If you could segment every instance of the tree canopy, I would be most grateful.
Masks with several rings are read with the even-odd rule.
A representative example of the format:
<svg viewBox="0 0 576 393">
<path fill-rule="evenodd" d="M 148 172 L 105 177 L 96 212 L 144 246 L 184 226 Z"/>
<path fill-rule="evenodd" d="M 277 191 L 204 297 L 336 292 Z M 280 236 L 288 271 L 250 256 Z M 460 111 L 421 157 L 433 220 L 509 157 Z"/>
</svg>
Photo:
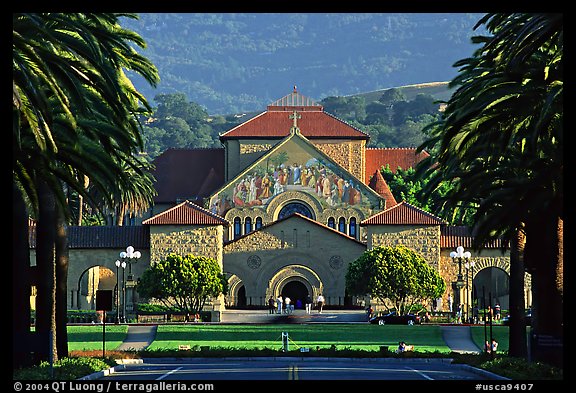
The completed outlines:
<svg viewBox="0 0 576 393">
<path fill-rule="evenodd" d="M 381 246 L 366 251 L 357 259 L 349 265 L 346 275 L 346 288 L 349 294 L 358 296 L 369 295 L 377 299 L 388 307 L 396 309 L 399 314 L 406 314 L 415 304 L 441 296 L 445 289 L 445 283 L 437 271 L 427 264 L 423 257 L 405 246 Z"/>
<path fill-rule="evenodd" d="M 137 290 L 140 296 L 150 299 L 156 299 L 168 307 L 173 307 L 183 312 L 194 313 L 201 311 L 209 297 L 216 297 L 227 292 L 227 281 L 216 260 L 204 256 L 182 255 L 171 253 L 164 259 L 151 265 L 142 275 L 137 286 Z"/>
</svg>

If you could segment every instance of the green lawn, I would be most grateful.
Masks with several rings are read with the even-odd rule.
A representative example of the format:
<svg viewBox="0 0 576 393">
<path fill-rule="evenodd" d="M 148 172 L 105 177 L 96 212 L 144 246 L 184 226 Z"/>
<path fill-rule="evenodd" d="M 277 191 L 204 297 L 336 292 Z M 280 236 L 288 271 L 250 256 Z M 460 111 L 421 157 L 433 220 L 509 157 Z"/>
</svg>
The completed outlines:
<svg viewBox="0 0 576 393">
<path fill-rule="evenodd" d="M 290 347 L 296 349 L 300 347 L 317 348 L 328 348 L 335 344 L 337 349 L 379 350 L 381 346 L 397 347 L 399 341 L 404 341 L 411 345 L 415 345 L 415 350 L 423 352 L 431 352 L 438 351 L 444 353 L 451 352 L 442 339 L 439 326 L 370 325 L 328 324 L 306 324 L 298 325 L 294 324 L 278 325 L 159 325 L 156 339 L 149 348 L 150 350 L 161 349 L 165 350 L 178 349 L 178 345 L 205 346 L 215 348 L 282 349 L 282 332 L 288 332 Z"/>
<path fill-rule="evenodd" d="M 103 339 L 103 327 L 99 323 L 98 325 L 88 326 L 67 326 L 68 338 L 68 345 L 69 351 L 80 350 L 97 350 L 102 349 Z M 106 349 L 112 350 L 119 346 L 122 343 L 126 336 L 128 328 L 127 325 L 110 325 L 106 324 L 105 331 Z"/>
</svg>

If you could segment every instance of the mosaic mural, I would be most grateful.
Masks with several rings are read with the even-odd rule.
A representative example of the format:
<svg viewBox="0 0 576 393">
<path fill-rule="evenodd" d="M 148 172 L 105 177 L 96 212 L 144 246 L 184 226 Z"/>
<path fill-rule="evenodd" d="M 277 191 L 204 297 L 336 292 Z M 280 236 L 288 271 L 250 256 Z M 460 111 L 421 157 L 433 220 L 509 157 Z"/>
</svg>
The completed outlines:
<svg viewBox="0 0 576 393">
<path fill-rule="evenodd" d="M 287 191 L 302 191 L 316 198 L 324 208 L 333 207 L 368 207 L 374 204 L 362 190 L 364 185 L 329 161 L 317 155 L 313 156 L 309 151 L 305 151 L 298 143 L 290 141 L 244 174 L 241 178 L 230 184 L 212 198 L 210 207 L 211 211 L 222 216 L 231 208 L 266 206 L 275 197 Z"/>
</svg>

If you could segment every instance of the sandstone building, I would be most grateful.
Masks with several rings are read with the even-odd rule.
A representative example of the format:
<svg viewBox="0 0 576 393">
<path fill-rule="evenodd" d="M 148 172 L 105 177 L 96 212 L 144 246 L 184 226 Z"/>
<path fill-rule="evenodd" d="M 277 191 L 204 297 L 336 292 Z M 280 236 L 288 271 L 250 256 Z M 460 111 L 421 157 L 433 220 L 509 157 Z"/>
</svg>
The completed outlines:
<svg viewBox="0 0 576 393">
<path fill-rule="evenodd" d="M 381 245 L 406 245 L 421 254 L 445 278 L 447 289 L 438 307 L 448 310 L 448 295 L 453 294 L 459 267 L 448 254 L 459 246 L 471 248 L 473 238 L 468 228 L 447 225 L 444 220 L 396 198 L 391 192 L 380 172 L 381 167 L 389 164 L 392 170 L 412 167 L 428 155 L 413 148 L 374 149 L 366 147 L 369 135 L 324 111 L 323 107 L 295 90 L 272 104 L 260 114 L 220 135 L 223 147 L 216 149 L 169 149 L 155 160 L 156 197 L 154 206 L 141 222 L 122 227 L 70 227 L 69 308 L 74 309 L 94 308 L 95 289 L 114 289 L 120 274 L 127 274 L 128 286 L 127 304 L 129 312 L 137 301 L 133 287 L 145 268 L 170 252 L 201 254 L 217 259 L 228 278 L 230 291 L 222 299 L 214 299 L 210 307 L 216 312 L 225 307 L 265 306 L 269 297 L 287 293 L 293 300 L 323 294 L 329 306 L 348 306 L 356 302 L 345 292 L 345 277 L 348 265 L 366 250 Z M 475 267 L 463 270 L 468 283 L 461 294 L 463 304 L 483 294 L 479 292 L 483 287 L 506 309 L 508 300 L 509 253 L 501 251 L 496 241 L 471 257 Z M 120 271 L 115 265 L 118 256 L 129 244 L 141 252 L 141 258 L 130 261 L 130 272 Z M 530 288 L 527 280 L 526 301 L 530 305 Z"/>
</svg>

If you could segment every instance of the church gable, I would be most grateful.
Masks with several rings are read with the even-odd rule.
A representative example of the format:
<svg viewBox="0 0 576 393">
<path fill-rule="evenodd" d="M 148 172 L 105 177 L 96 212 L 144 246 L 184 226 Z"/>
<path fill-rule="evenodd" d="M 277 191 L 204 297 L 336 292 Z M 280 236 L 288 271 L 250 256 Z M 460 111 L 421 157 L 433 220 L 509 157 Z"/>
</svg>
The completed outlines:
<svg viewBox="0 0 576 393">
<path fill-rule="evenodd" d="M 210 210 L 223 217 L 230 208 L 266 208 L 274 199 L 287 192 L 296 192 L 303 193 L 314 199 L 323 209 L 353 207 L 367 212 L 380 209 L 384 200 L 375 192 L 320 150 L 298 132 L 296 126 L 291 134 L 213 195 L 210 200 Z"/>
</svg>

